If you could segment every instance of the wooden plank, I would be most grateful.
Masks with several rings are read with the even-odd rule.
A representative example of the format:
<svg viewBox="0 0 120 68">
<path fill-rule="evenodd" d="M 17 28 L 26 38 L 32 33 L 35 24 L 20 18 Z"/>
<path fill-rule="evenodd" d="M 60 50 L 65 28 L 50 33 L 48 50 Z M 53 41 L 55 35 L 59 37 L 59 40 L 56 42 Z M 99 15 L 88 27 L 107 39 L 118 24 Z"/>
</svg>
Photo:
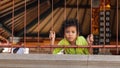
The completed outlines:
<svg viewBox="0 0 120 68">
<path fill-rule="evenodd" d="M 26 17 L 27 22 L 25 23 L 27 24 L 34 19 L 36 18 L 34 17 L 38 17 L 37 16 L 37 12 L 35 12 L 37 8 L 38 7 L 34 7 L 28 10 L 27 11 L 26 15 L 27 19 Z M 24 12 L 22 12 L 22 15 L 18 18 L 17 19 L 19 20 L 16 20 L 15 27 L 16 31 L 18 31 L 23 28 L 23 25 L 24 21 L 23 23 L 24 19 Z M 18 27 L 19 25 L 19 29 Z M 20 25 L 20 23 L 21 23 L 21 24 Z M 35 16 L 35 15 L 36 15 L 36 16 Z"/>
<path fill-rule="evenodd" d="M 68 18 L 76 18 L 77 13 L 77 9 L 75 8 L 73 8 Z"/>
<path fill-rule="evenodd" d="M 7 26 L 11 25 L 12 19 L 9 19 L 3 23 L 7 25 Z M 22 13 L 19 14 L 15 16 L 14 15 L 14 20 L 15 22 L 18 18 L 19 19 L 20 16 L 24 14 Z"/>
<path fill-rule="evenodd" d="M 11 11 L 13 7 L 12 7 L 13 5 L 12 5 L 12 2 L 8 3 L 8 5 L 4 5 L 4 6 L 2 6 L 2 8 L 0 10 L 1 10 L 1 13 L 4 13 L 9 11 L 13 12 Z M 15 6 L 14 6 L 15 8 L 18 8 L 18 6 L 22 5 L 21 6 L 25 6 L 23 5 L 24 4 L 24 1 L 21 1 L 21 0 L 15 0 L 16 2 L 15 2 Z M 26 1 L 27 4 L 29 2 L 29 0 Z M 16 3 L 17 3 L 17 4 Z M 19 8 L 20 8 L 20 7 Z"/>
<path fill-rule="evenodd" d="M 1 54 L 0 57 L 0 67 L 5 68 L 102 68 L 100 67 L 105 68 L 119 68 L 120 66 L 120 56 L 103 55 L 58 55 L 42 54 L 30 54 L 24 55 L 26 54 L 21 55 L 15 54 Z M 115 59 L 110 59 L 113 58 Z"/>
<path fill-rule="evenodd" d="M 53 0 L 54 4 L 58 3 L 60 0 Z"/>
<path fill-rule="evenodd" d="M 27 16 L 27 20 L 26 24 L 30 24 L 28 23 L 30 22 L 36 18 L 37 18 L 37 11 L 38 7 L 37 9 L 38 6 L 37 6 L 35 7 L 34 7 L 30 9 L 29 9 L 25 12 L 28 12 L 25 14 L 27 14 L 26 18 Z M 16 20 L 15 18 L 15 24 L 14 22 L 15 26 L 15 29 L 18 31 L 23 28 L 24 16 L 24 12 L 20 13 L 21 17 L 20 15 Z M 45 4 L 47 5 L 43 7 L 39 10 L 43 10 L 39 13 L 41 14 L 49 8 L 49 6 L 48 2 L 44 2 L 42 5 L 41 3 L 41 7 L 43 4 Z M 11 30 L 12 26 L 11 27 L 12 24 L 13 23 L 9 24 L 10 25 L 9 27 Z M 10 19 L 11 21 L 13 20 L 11 19 Z M 45 8 L 47 9 L 44 9 Z"/>
<path fill-rule="evenodd" d="M 76 3 L 77 1 L 76 0 L 72 0 L 72 2 L 68 5 L 74 5 L 78 3 Z"/>
<path fill-rule="evenodd" d="M 56 33 L 58 33 L 61 27 L 64 20 L 64 10 L 57 22 L 58 23 L 54 25 L 54 26 Z M 70 14 L 71 10 L 70 8 L 66 8 L 66 16 L 68 16 Z"/>
<path fill-rule="evenodd" d="M 83 1 L 82 1 L 81 5 L 88 5 L 85 3 L 88 3 L 86 2 L 91 0 L 85 0 Z"/>
<path fill-rule="evenodd" d="M 51 18 L 51 22 L 49 22 L 41 32 L 44 33 L 50 32 L 48 31 L 52 28 L 54 27 L 51 27 L 55 25 L 53 24 L 57 22 L 55 21 L 59 19 L 59 17 L 63 11 L 65 9 L 60 9 L 59 12 L 55 13 L 57 14 L 52 14 L 54 15 L 53 19 L 53 23 Z"/>
<path fill-rule="evenodd" d="M 81 24 L 82 22 L 82 18 L 84 14 L 85 9 L 80 8 L 78 12 L 79 23 Z"/>
<path fill-rule="evenodd" d="M 28 30 L 28 32 L 33 32 L 35 31 L 38 32 L 38 29 L 42 28 L 40 26 L 41 26 L 42 24 L 44 25 L 45 23 L 43 23 L 40 21 L 40 26 L 38 26 L 38 24 L 35 24 L 33 27 L 30 28 L 30 29 Z M 40 14 L 42 14 L 43 12 L 41 12 L 41 10 L 44 10 L 46 8 L 46 11 L 48 8 L 50 8 L 50 4 L 46 5 L 46 4 L 43 4 L 41 5 L 42 8 L 40 9 Z M 46 5 L 46 7 L 44 5 Z M 46 21 L 46 20 L 43 20 Z M 49 17 L 48 18 L 49 19 Z M 33 31 L 33 30 L 35 30 Z M 40 28 L 39 28 L 40 27 Z"/>
<path fill-rule="evenodd" d="M 36 32 L 34 33 L 38 32 L 38 28 L 40 31 L 44 28 L 44 25 L 45 27 L 48 22 L 51 22 L 52 14 L 52 13 L 50 14 L 42 21 L 41 22 L 39 26 L 35 28 L 33 32 Z M 57 10 L 53 11 L 53 15 L 54 14 L 58 12 L 59 10 L 60 9 L 55 9 Z M 37 25 L 37 24 L 36 23 L 36 25 Z"/>
<path fill-rule="evenodd" d="M 59 18 L 56 22 L 55 20 L 56 23 L 53 27 L 55 32 L 58 33 L 63 22 L 64 18 L 64 8 L 61 8 L 61 10 L 63 10 L 60 16 L 59 17 Z"/>
<path fill-rule="evenodd" d="M 84 21 L 82 27 L 82 33 L 85 35 L 89 34 L 90 30 L 90 26 L 91 18 L 90 13 L 90 9 L 86 9 L 86 15 L 85 13 Z"/>
<path fill-rule="evenodd" d="M 11 0 L 1 0 L 0 2 L 1 6 L 7 3 L 11 2 Z"/>
<path fill-rule="evenodd" d="M 8 8 L 4 9 L 6 10 L 2 10 L 2 12 L 0 12 L 2 14 L 1 17 L 3 17 L 11 13 L 12 13 L 12 7 Z M 21 2 L 17 4 L 16 3 L 15 11 L 22 7 L 24 7 L 24 2 L 23 1 Z M 27 3 L 28 4 L 32 3 L 33 2 L 35 1 L 33 0 L 32 1 Z"/>
<path fill-rule="evenodd" d="M 6 10 L 4 9 L 9 8 L 13 6 L 13 1 L 8 0 L 11 1 L 7 3 L 3 5 L 2 4 L 0 10 Z M 15 0 L 14 2 L 15 4 L 21 2 L 21 0 Z"/>
<path fill-rule="evenodd" d="M 42 24 L 41 22 L 40 27 L 39 28 L 41 32 L 41 29 L 43 28 L 43 26 L 45 26 L 45 23 Z M 36 31 L 36 33 L 38 28 L 34 29 L 34 33 Z M 69 2 L 72 2 L 72 1 L 69 1 Z M 45 19 L 47 21 L 48 19 Z M 44 24 L 44 25 L 43 25 Z M 48 29 L 49 29 L 49 28 Z M 46 31 L 47 32 L 47 31 Z M 42 33 L 43 33 L 43 32 Z"/>
</svg>

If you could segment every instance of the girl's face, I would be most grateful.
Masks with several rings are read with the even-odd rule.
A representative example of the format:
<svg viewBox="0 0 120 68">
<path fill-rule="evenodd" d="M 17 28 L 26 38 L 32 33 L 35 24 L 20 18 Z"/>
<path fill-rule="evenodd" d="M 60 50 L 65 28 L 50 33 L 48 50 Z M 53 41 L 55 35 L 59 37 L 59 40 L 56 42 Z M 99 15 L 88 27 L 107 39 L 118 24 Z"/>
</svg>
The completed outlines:
<svg viewBox="0 0 120 68">
<path fill-rule="evenodd" d="M 72 44 L 74 43 L 74 45 L 77 37 L 77 30 L 75 26 L 71 26 L 66 28 L 64 33 L 66 33 L 64 35 L 67 40 Z"/>
</svg>

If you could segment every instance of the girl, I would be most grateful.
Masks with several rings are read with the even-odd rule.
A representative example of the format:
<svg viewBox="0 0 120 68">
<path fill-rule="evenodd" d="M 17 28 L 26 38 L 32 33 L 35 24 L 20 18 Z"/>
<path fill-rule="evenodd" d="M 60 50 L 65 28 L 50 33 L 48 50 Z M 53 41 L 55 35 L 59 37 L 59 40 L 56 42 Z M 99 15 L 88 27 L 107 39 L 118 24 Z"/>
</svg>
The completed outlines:
<svg viewBox="0 0 120 68">
<path fill-rule="evenodd" d="M 86 42 L 86 40 L 83 36 L 79 36 L 79 25 L 77 20 L 75 19 L 67 19 L 67 20 L 63 22 L 62 29 L 61 31 L 63 31 L 62 34 L 63 36 L 64 34 L 64 38 L 58 43 L 58 46 L 62 46 L 63 45 L 68 46 L 72 45 L 70 46 L 74 45 L 78 46 L 82 45 L 83 46 L 87 46 L 88 44 L 92 44 L 93 42 L 93 35 L 91 34 L 92 35 L 88 35 L 87 40 Z M 87 48 L 56 48 L 53 50 L 53 54 L 81 54 L 81 55 L 85 54 L 85 55 L 89 54 L 89 52 Z M 54 31 L 50 31 L 50 36 L 49 36 L 51 40 L 51 44 L 54 45 L 55 37 L 55 32 Z"/>
</svg>

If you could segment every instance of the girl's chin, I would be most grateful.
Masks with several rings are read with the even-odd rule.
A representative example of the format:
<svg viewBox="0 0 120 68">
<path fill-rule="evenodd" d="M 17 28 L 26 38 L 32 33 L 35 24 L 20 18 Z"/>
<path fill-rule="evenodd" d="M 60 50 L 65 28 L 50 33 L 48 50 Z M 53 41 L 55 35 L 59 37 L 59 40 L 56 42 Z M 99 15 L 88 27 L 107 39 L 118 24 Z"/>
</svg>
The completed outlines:
<svg viewBox="0 0 120 68">
<path fill-rule="evenodd" d="M 74 41 L 73 40 L 69 40 L 70 43 L 74 43 Z"/>
</svg>

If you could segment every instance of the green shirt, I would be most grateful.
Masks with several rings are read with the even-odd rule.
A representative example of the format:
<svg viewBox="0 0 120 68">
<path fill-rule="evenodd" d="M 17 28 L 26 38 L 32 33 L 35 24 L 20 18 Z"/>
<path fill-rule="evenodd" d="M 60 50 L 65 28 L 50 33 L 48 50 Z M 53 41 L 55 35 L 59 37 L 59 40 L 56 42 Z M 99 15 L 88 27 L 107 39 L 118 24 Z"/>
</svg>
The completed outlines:
<svg viewBox="0 0 120 68">
<path fill-rule="evenodd" d="M 89 52 L 87 48 L 64 48 L 65 55 L 66 54 L 78 54 L 85 55 L 89 54 Z M 86 40 L 83 36 L 78 36 L 80 37 L 77 37 L 76 41 L 76 45 L 78 46 L 82 45 L 80 46 L 87 46 L 88 44 Z M 58 44 L 60 46 L 64 46 L 62 45 L 69 46 L 70 46 L 70 44 L 66 39 L 62 39 Z M 60 52 L 63 48 L 56 48 L 53 50 L 53 54 L 56 54 Z"/>
</svg>

